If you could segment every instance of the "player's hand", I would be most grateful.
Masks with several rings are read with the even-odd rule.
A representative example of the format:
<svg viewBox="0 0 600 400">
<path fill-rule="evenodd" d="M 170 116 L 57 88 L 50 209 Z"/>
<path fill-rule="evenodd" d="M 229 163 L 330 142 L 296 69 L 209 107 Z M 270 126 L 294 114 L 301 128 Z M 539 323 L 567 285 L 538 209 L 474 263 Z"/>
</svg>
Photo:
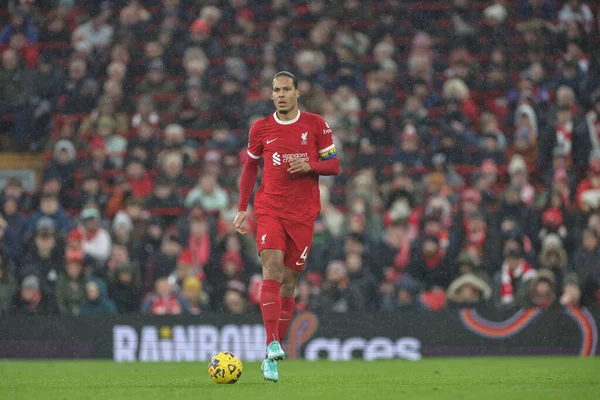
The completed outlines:
<svg viewBox="0 0 600 400">
<path fill-rule="evenodd" d="M 312 169 L 310 166 L 310 164 L 306 161 L 300 158 L 296 157 L 297 158 L 292 158 L 289 163 L 290 164 L 290 168 L 288 170 L 289 173 L 308 172 Z"/>
<path fill-rule="evenodd" d="M 244 235 L 248 232 L 248 228 L 244 224 L 247 217 L 247 213 L 244 211 L 238 211 L 238 212 L 233 222 L 233 224 L 237 232 L 243 235 Z"/>
</svg>

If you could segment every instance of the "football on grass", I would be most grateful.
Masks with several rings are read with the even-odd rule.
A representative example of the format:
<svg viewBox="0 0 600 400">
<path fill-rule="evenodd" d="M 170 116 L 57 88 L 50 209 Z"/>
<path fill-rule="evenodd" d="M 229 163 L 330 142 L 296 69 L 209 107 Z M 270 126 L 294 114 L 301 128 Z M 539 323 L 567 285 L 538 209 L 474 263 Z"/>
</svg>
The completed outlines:
<svg viewBox="0 0 600 400">
<path fill-rule="evenodd" d="M 230 352 L 221 352 L 213 356 L 209 364 L 208 369 L 209 375 L 213 382 L 220 384 L 233 384 L 237 382 L 242 375 L 243 367 L 240 358 Z"/>
</svg>

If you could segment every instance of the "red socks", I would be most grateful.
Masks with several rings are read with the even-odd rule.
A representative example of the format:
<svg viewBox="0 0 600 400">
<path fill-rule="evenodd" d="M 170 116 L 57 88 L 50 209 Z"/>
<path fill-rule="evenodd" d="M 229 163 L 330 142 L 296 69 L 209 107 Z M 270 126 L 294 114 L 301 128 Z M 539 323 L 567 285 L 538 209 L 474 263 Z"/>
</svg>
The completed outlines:
<svg viewBox="0 0 600 400">
<path fill-rule="evenodd" d="M 281 310 L 279 318 L 279 326 L 278 328 L 279 338 L 282 343 L 285 339 L 287 332 L 293 317 L 295 306 L 295 297 L 281 297 Z"/>
<path fill-rule="evenodd" d="M 280 283 L 274 280 L 264 280 L 262 284 L 260 296 L 260 302 L 264 325 L 266 333 L 266 339 L 267 345 L 275 340 L 279 341 L 279 320 L 281 312 L 281 306 L 282 304 L 280 296 Z"/>
</svg>

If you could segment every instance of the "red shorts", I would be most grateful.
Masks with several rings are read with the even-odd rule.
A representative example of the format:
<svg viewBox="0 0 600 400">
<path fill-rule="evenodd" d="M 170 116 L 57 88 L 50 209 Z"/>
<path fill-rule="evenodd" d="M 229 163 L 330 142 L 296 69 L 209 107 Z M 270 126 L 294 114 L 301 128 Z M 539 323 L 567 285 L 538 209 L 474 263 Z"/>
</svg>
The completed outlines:
<svg viewBox="0 0 600 400">
<path fill-rule="evenodd" d="M 305 266 L 307 258 L 311 248 L 314 229 L 314 221 L 304 222 L 294 221 L 281 219 L 270 215 L 261 214 L 257 216 L 257 231 L 256 240 L 259 253 L 265 249 L 274 249 L 281 250 L 284 254 L 284 265 L 296 271 L 302 271 Z"/>
</svg>

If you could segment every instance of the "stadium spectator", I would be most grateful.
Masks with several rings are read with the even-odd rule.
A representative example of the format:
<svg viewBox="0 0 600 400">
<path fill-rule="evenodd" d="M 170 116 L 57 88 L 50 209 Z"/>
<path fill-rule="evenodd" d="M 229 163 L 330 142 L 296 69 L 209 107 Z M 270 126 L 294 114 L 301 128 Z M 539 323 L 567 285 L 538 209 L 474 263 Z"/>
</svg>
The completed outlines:
<svg viewBox="0 0 600 400">
<path fill-rule="evenodd" d="M 138 312 L 140 308 L 141 298 L 141 286 L 139 268 L 133 268 L 132 265 L 124 263 L 117 266 L 114 271 L 112 278 L 109 281 L 109 296 L 114 302 L 119 314 L 129 314 Z"/>
<path fill-rule="evenodd" d="M 91 257 L 96 261 L 100 263 L 103 263 L 107 261 L 111 253 L 111 240 L 110 235 L 101 225 L 101 216 L 99 211 L 95 206 L 84 208 L 80 215 L 81 223 L 76 229 L 82 234 L 82 244 L 85 254 Z"/>
<path fill-rule="evenodd" d="M 79 314 L 83 316 L 108 316 L 117 314 L 117 309 L 114 303 L 103 294 L 98 283 L 94 281 L 89 281 L 85 286 L 85 299 L 81 304 Z"/>
<path fill-rule="evenodd" d="M 195 201 L 199 201 L 204 210 L 208 212 L 221 211 L 225 209 L 228 205 L 229 200 L 227 194 L 217 183 L 215 177 L 208 175 L 204 175 L 199 178 L 197 186 L 189 192 L 185 200 L 185 206 L 190 207 Z"/>
<path fill-rule="evenodd" d="M 581 244 L 576 251 L 570 264 L 569 271 L 574 272 L 577 277 L 577 284 L 581 294 L 581 303 L 583 306 L 590 307 L 597 305 L 600 298 L 600 251 L 598 233 L 591 229 L 587 228 L 583 232 Z"/>
<path fill-rule="evenodd" d="M 56 310 L 51 299 L 48 295 L 41 291 L 39 278 L 34 275 L 29 275 L 24 277 L 20 285 L 20 289 L 15 294 L 9 307 L 9 314 L 13 315 L 26 316 L 41 315 L 46 316 L 55 314 Z"/>
<path fill-rule="evenodd" d="M 350 282 L 347 272 L 346 267 L 342 261 L 334 260 L 329 263 L 326 270 L 326 278 L 323 284 L 323 289 L 320 294 L 315 305 L 315 310 L 322 312 L 344 313 L 360 311 L 364 310 L 366 303 L 365 296 L 357 284 Z"/>
<path fill-rule="evenodd" d="M 482 306 L 485 302 L 490 300 L 492 296 L 492 290 L 489 284 L 475 275 L 471 274 L 465 274 L 453 281 L 448 288 L 447 308 L 474 308 Z"/>
<path fill-rule="evenodd" d="M 190 312 L 188 303 L 176 293 L 173 286 L 168 279 L 163 277 L 158 279 L 154 285 L 155 289 L 153 293 L 149 294 L 147 298 L 142 305 L 141 310 L 142 313 L 149 313 L 155 315 L 180 315 Z"/>
<path fill-rule="evenodd" d="M 17 199 L 9 196 L 4 199 L 3 203 L 2 212 L 6 225 L 2 228 L 4 231 L 1 242 L 2 242 L 2 247 L 5 253 L 4 256 L 8 258 L 5 262 L 9 260 L 13 262 L 16 262 L 22 258 L 24 243 L 23 241 L 27 225 L 27 217 L 21 214 Z"/>
<path fill-rule="evenodd" d="M 558 14 L 559 23 L 558 28 L 560 30 L 566 30 L 569 22 L 576 22 L 582 25 L 584 29 L 589 34 L 593 28 L 593 15 L 588 5 L 580 0 L 567 0 Z"/>
<path fill-rule="evenodd" d="M 88 9 L 89 22 L 84 23 L 75 29 L 72 36 L 72 43 L 75 50 L 88 55 L 105 50 L 110 44 L 113 36 L 114 30 L 107 22 L 108 13 L 97 6 L 92 5 Z"/>
<path fill-rule="evenodd" d="M 29 219 L 28 226 L 26 230 L 26 238 L 32 237 L 31 236 L 37 228 L 38 222 L 42 219 L 50 219 L 53 225 L 53 229 L 64 237 L 70 231 L 71 223 L 67 214 L 61 206 L 57 197 L 52 194 L 43 194 L 40 199 L 39 206 L 39 210 L 34 213 Z"/>
<path fill-rule="evenodd" d="M 80 308 L 86 296 L 85 288 L 87 283 L 87 278 L 83 270 L 83 260 L 84 254 L 80 251 L 72 250 L 66 252 L 64 271 L 60 272 L 56 285 L 56 297 L 59 313 L 66 316 L 73 315 L 79 315 Z"/>
<path fill-rule="evenodd" d="M 1 196 L 0 237 L 7 266 L 15 284 L 31 273 L 37 274 L 38 286 L 49 295 L 63 278 L 64 238 L 83 211 L 95 207 L 113 234 L 102 261 L 88 255 L 82 262 L 86 277 L 107 276 L 107 260 L 112 266 L 109 283 L 98 280 L 102 296 L 114 297 L 120 312 L 136 312 L 158 278 L 175 276 L 183 247 L 193 254 L 190 270 L 200 275 L 179 282 L 194 314 L 212 308 L 234 313 L 252 311 L 257 303 L 255 238 L 232 239 L 230 235 L 249 124 L 272 113 L 271 80 L 276 71 L 291 70 L 299 79 L 301 110 L 323 114 L 333 131 L 338 154 L 345 165 L 341 176 L 321 178 L 322 209 L 316 228 L 304 283 L 299 284 L 298 311 L 344 309 L 441 309 L 446 298 L 439 286 L 448 287 L 447 309 L 471 304 L 490 309 L 502 304 L 500 292 L 511 291 L 501 282 L 511 276 L 513 305 L 597 305 L 598 196 L 599 66 L 595 3 L 579 1 L 524 0 L 480 5 L 476 1 L 454 0 L 441 13 L 436 4 L 421 6 L 349 1 L 333 4 L 318 0 L 295 6 L 279 1 L 256 8 L 246 1 L 199 6 L 187 1 L 144 2 L 136 0 L 112 4 L 96 2 L 76 10 L 73 2 L 16 2 L 0 35 L 5 46 L 0 73 L 2 126 L 13 143 L 1 141 L 3 150 L 46 151 L 44 173 L 39 185 L 28 187 L 15 178 L 6 180 Z M 431 271 L 422 256 L 424 238 L 444 256 Z M 67 237 L 67 251 L 78 251 L 89 238 L 79 226 Z M 555 277 L 541 276 L 532 287 L 532 279 L 523 279 L 524 264 L 551 270 Z M 145 273 L 122 271 L 118 259 L 140 265 Z M 488 291 L 473 276 L 492 286 L 494 302 L 486 300 Z M 330 269 L 330 279 L 322 280 L 332 260 L 344 260 Z M 424 282 L 411 283 L 407 271 Z M 225 280 L 223 264 L 234 273 Z M 505 248 L 520 248 L 519 258 Z M 212 295 L 209 304 L 200 292 Z M 59 299 L 47 298 L 55 308 Z"/>
</svg>

